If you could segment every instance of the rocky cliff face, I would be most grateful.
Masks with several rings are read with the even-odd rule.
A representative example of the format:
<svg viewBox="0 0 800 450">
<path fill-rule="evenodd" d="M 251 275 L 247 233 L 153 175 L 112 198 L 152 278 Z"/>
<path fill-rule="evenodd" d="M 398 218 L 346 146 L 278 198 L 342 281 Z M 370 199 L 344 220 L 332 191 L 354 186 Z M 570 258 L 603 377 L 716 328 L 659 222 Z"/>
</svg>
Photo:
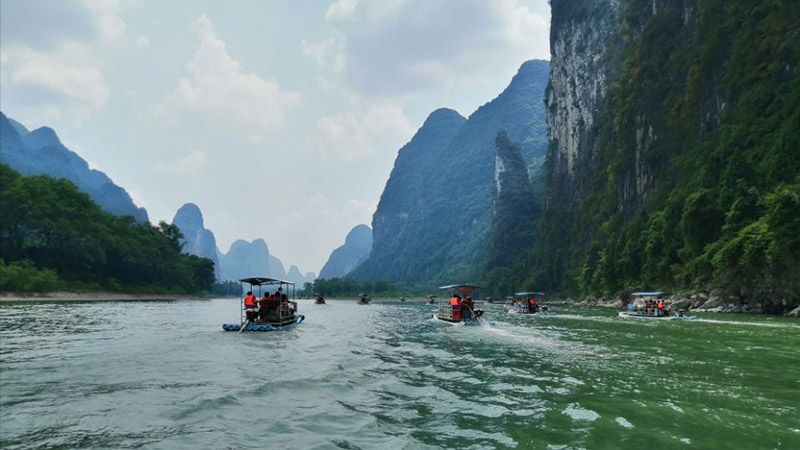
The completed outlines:
<svg viewBox="0 0 800 450">
<path fill-rule="evenodd" d="M 182 240 L 183 248 L 183 252 L 211 259 L 214 263 L 215 267 L 215 276 L 217 280 L 221 279 L 220 265 L 217 254 L 217 246 L 215 237 L 212 232 L 204 227 L 204 222 L 202 214 L 198 206 L 192 203 L 186 203 L 177 212 L 172 221 L 173 224 L 179 227 L 184 237 Z"/>
<path fill-rule="evenodd" d="M 486 256 L 486 271 L 495 271 L 502 269 L 509 269 L 523 262 L 528 253 L 524 250 L 531 248 L 541 207 L 535 200 L 534 190 L 531 185 L 526 165 L 519 148 L 508 139 L 507 134 L 501 131 L 496 138 L 493 199 L 492 204 L 492 225 L 489 249 Z M 488 279 L 501 278 L 498 272 L 489 276 Z M 518 286 L 507 286 L 505 292 L 518 288 Z"/>
<path fill-rule="evenodd" d="M 618 64 L 616 54 L 612 51 L 618 44 L 619 0 L 590 0 L 562 1 L 551 2 L 553 20 L 551 24 L 551 69 L 550 84 L 546 92 L 547 123 L 551 145 L 549 166 L 551 181 L 548 185 L 548 196 L 552 202 L 571 202 L 579 200 L 583 195 L 581 187 L 583 178 L 591 168 L 592 156 L 596 151 L 596 141 L 595 116 L 602 101 Z"/>
<path fill-rule="evenodd" d="M 121 216 L 130 215 L 140 222 L 149 221 L 145 208 L 138 208 L 124 189 L 115 184 L 105 173 L 89 168 L 88 163 L 61 143 L 54 130 L 45 126 L 29 132 L 19 122 L 12 122 L 0 111 L 0 161 L 24 175 L 46 174 L 54 177 L 65 178 L 77 185 L 80 190 L 86 193 L 107 212 Z"/>
<path fill-rule="evenodd" d="M 404 284 L 432 284 L 476 277 L 484 256 L 491 219 L 495 142 L 498 131 L 504 130 L 512 141 L 519 144 L 523 157 L 530 163 L 544 155 L 546 148 L 544 128 L 545 119 L 543 97 L 548 78 L 548 63 L 544 61 L 529 61 L 524 64 L 506 89 L 497 98 L 481 107 L 466 120 L 452 110 L 440 109 L 431 114 L 409 143 L 401 149 L 373 219 L 374 244 L 370 256 L 352 275 L 360 281 L 387 279 Z"/>
<path fill-rule="evenodd" d="M 351 230 L 348 234 L 343 245 L 335 249 L 331 254 L 328 260 L 321 270 L 319 278 L 323 279 L 341 278 L 346 276 L 368 257 L 372 247 L 373 241 L 372 229 L 365 225 L 358 225 Z"/>
<path fill-rule="evenodd" d="M 781 312 L 800 305 L 800 228 L 800 166 L 797 161 L 800 40 L 796 39 L 800 10 L 795 2 L 762 3 L 743 0 L 650 0 L 552 0 L 551 83 L 547 96 L 551 145 L 548 155 L 548 201 L 535 255 L 541 266 L 530 276 L 540 287 L 608 297 L 632 288 L 717 291 L 729 301 L 733 295 L 757 310 Z"/>
</svg>

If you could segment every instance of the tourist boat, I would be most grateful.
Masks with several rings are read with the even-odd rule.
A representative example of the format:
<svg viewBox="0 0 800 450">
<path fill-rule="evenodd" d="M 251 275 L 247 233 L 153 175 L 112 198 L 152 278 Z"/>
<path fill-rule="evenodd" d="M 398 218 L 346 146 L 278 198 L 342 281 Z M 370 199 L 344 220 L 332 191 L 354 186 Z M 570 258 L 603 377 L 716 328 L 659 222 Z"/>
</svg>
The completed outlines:
<svg viewBox="0 0 800 450">
<path fill-rule="evenodd" d="M 360 304 L 364 305 L 369 304 L 372 299 L 365 294 L 362 293 L 357 303 Z"/>
<path fill-rule="evenodd" d="M 463 313 L 462 306 L 454 306 L 449 304 L 449 300 L 455 295 L 464 296 L 471 294 L 480 287 L 475 285 L 465 284 L 452 285 L 442 286 L 438 288 L 439 290 L 448 291 L 452 294 L 447 296 L 445 301 L 440 303 L 438 311 L 433 314 L 433 319 L 454 325 L 473 326 L 482 326 L 481 317 L 485 311 L 478 309 L 471 310 L 472 317 L 467 319 Z"/>
<path fill-rule="evenodd" d="M 634 298 L 625 311 L 618 312 L 618 317 L 625 318 L 652 320 L 696 320 L 697 316 L 685 316 L 683 310 L 677 311 L 673 316 L 667 308 L 661 309 L 657 308 L 657 303 L 662 300 L 667 293 L 663 292 L 635 292 L 631 294 Z"/>
<path fill-rule="evenodd" d="M 508 312 L 519 314 L 532 315 L 547 314 L 547 306 L 542 306 L 541 303 L 545 298 L 545 293 L 541 292 L 518 292 L 513 295 L 512 298 L 515 304 L 513 308 Z"/>
<path fill-rule="evenodd" d="M 315 304 L 326 304 L 325 298 L 320 295 L 317 295 L 315 298 Z"/>
<path fill-rule="evenodd" d="M 254 277 L 239 280 L 243 293 L 250 292 L 256 296 L 257 307 L 254 312 L 248 315 L 245 305 L 245 295 L 240 300 L 240 324 L 223 324 L 223 330 L 240 332 L 247 331 L 277 331 L 291 328 L 298 325 L 304 321 L 304 315 L 297 314 L 298 308 L 295 299 L 295 283 L 288 281 L 263 277 Z M 281 296 L 286 295 L 286 301 L 276 299 L 268 296 L 273 287 L 275 288 L 274 294 Z M 265 292 L 270 299 L 262 299 Z M 245 289 L 245 283 L 249 288 Z"/>
</svg>

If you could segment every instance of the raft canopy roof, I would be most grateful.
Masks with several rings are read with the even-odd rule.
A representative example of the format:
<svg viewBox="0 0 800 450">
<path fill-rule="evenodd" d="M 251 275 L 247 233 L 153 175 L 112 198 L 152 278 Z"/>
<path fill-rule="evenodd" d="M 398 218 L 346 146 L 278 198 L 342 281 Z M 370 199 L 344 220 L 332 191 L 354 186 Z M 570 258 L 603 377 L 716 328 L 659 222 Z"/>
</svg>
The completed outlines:
<svg viewBox="0 0 800 450">
<path fill-rule="evenodd" d="M 635 292 L 630 295 L 634 296 L 641 297 L 656 296 L 665 295 L 668 293 L 664 292 Z"/>
<path fill-rule="evenodd" d="M 514 296 L 525 296 L 534 295 L 543 296 L 546 294 L 543 292 L 517 292 L 519 293 L 515 293 Z"/>
<path fill-rule="evenodd" d="M 238 280 L 241 282 L 247 283 L 254 286 L 268 285 L 279 284 L 293 285 L 296 283 L 289 281 L 283 280 L 265 277 L 252 277 L 250 278 L 245 278 Z"/>
</svg>

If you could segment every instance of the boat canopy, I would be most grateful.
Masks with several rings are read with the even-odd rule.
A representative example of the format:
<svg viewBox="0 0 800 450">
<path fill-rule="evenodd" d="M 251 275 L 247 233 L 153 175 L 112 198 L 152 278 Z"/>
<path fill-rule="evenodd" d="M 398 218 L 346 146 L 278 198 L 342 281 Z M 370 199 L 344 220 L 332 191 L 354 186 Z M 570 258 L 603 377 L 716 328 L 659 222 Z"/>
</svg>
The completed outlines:
<svg viewBox="0 0 800 450">
<path fill-rule="evenodd" d="M 631 295 L 639 297 L 643 297 L 656 296 L 665 295 L 668 293 L 664 292 L 635 292 L 631 294 Z"/>
<path fill-rule="evenodd" d="M 543 292 L 519 292 L 514 294 L 516 296 L 528 296 L 532 295 L 543 296 L 546 294 Z"/>
<path fill-rule="evenodd" d="M 265 277 L 253 277 L 249 278 L 245 278 L 238 280 L 241 282 L 247 283 L 254 286 L 268 285 L 277 284 L 283 284 L 290 285 L 294 286 L 294 282 L 277 279 Z"/>
<path fill-rule="evenodd" d="M 450 285 L 442 286 L 437 289 L 442 290 L 452 290 L 456 291 L 460 293 L 470 293 L 475 290 L 481 288 L 477 285 L 465 284 L 456 284 L 454 285 Z"/>
</svg>

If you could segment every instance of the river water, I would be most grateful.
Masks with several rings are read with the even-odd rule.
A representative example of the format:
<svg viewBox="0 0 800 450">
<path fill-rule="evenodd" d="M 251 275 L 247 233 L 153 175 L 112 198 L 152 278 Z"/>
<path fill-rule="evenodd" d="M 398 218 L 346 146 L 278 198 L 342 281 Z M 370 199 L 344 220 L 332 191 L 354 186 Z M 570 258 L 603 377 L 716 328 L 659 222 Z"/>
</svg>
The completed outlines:
<svg viewBox="0 0 800 450">
<path fill-rule="evenodd" d="M 612 449 L 617 448 L 800 449 L 800 321 L 769 317 L 708 315 L 695 322 L 647 322 L 616 318 L 614 310 L 556 307 L 548 318 L 510 315 L 503 306 L 485 305 L 492 327 L 453 327 L 430 320 L 433 308 L 418 302 L 376 302 L 362 307 L 353 301 L 331 301 L 325 306 L 299 301 L 307 320 L 295 330 L 270 333 L 223 333 L 220 324 L 239 320 L 237 300 L 169 302 L 10 304 L 0 306 L 0 448 L 293 448 L 398 449 L 435 448 Z"/>
</svg>

